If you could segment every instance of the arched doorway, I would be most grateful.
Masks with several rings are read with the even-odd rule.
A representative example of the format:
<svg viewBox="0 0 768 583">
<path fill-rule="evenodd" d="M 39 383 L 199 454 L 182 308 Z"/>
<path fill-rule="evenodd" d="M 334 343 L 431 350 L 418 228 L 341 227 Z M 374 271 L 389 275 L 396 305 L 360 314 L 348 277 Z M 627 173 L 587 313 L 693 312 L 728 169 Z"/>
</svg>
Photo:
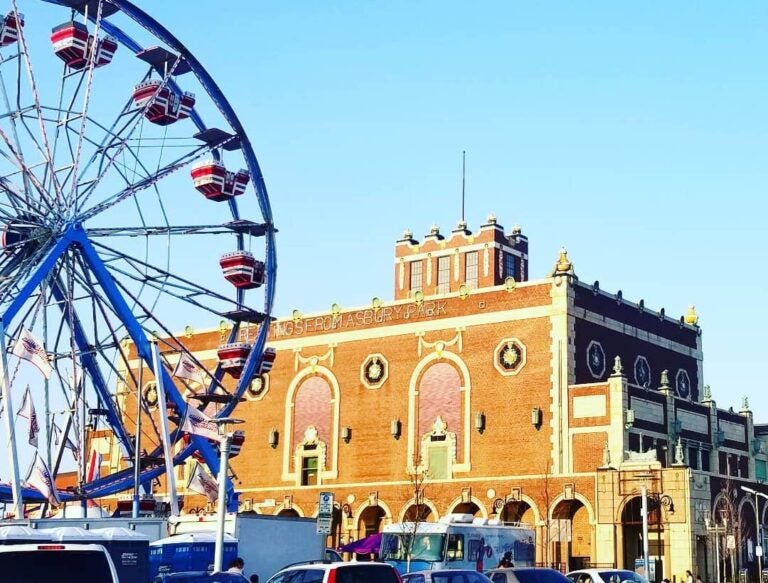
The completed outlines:
<svg viewBox="0 0 768 583">
<path fill-rule="evenodd" d="M 298 511 L 292 508 L 285 508 L 280 510 L 277 514 L 278 516 L 285 517 L 300 517 L 300 515 Z"/>
<path fill-rule="evenodd" d="M 475 503 L 470 501 L 468 502 L 462 502 L 456 505 L 452 511 L 452 513 L 465 514 L 470 514 L 476 516 L 481 513 L 480 507 Z"/>
<path fill-rule="evenodd" d="M 368 506 L 361 512 L 358 524 L 358 539 L 366 537 L 370 535 L 381 531 L 382 522 L 386 515 L 385 511 L 379 506 Z"/>
<path fill-rule="evenodd" d="M 589 511 L 582 501 L 576 499 L 558 501 L 553 509 L 548 527 L 549 558 L 548 562 L 560 570 L 567 571 L 588 567 L 591 563 L 592 551 L 592 541 Z"/>
<path fill-rule="evenodd" d="M 756 522 L 755 511 L 751 500 L 745 500 L 741 505 L 739 511 L 739 532 L 737 533 L 736 540 L 738 547 L 740 563 L 736 568 L 745 568 L 749 570 L 748 580 L 758 580 L 757 573 L 758 568 L 757 563 L 757 558 L 755 554 L 755 546 L 757 541 L 756 532 Z"/>
<path fill-rule="evenodd" d="M 526 523 L 532 525 L 536 522 L 534 510 L 526 501 L 520 500 L 518 501 L 508 501 L 501 509 L 498 514 L 498 518 L 505 523 Z"/>
<path fill-rule="evenodd" d="M 404 522 L 435 522 L 435 517 L 430 506 L 425 504 L 412 504 L 404 511 Z"/>
<path fill-rule="evenodd" d="M 639 495 L 627 501 L 622 511 L 621 519 L 624 545 L 623 551 L 624 567 L 628 569 L 634 569 L 636 560 L 643 558 L 643 536 L 642 499 Z M 649 496 L 648 501 L 648 555 L 651 574 L 655 577 L 646 577 L 651 582 L 661 580 L 664 572 L 665 550 L 665 535 L 663 525 L 661 507 L 658 501 Z"/>
</svg>

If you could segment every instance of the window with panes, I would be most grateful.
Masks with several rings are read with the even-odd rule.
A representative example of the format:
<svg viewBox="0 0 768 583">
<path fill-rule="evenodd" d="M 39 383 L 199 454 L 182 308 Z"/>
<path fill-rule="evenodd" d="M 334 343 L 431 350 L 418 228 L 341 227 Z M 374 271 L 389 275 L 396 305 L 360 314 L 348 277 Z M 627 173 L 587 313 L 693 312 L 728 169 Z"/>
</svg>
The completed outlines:
<svg viewBox="0 0 768 583">
<path fill-rule="evenodd" d="M 465 253 L 465 278 L 466 284 L 469 289 L 476 289 L 478 284 L 478 251 Z"/>
<path fill-rule="evenodd" d="M 516 274 L 517 270 L 516 268 L 517 264 L 517 257 L 510 253 L 505 253 L 504 260 L 504 277 L 511 277 L 516 278 Z"/>
<path fill-rule="evenodd" d="M 423 288 L 423 274 L 422 261 L 412 261 L 410 264 L 410 287 L 411 291 L 421 291 Z"/>
<path fill-rule="evenodd" d="M 437 293 L 446 293 L 450 291 L 450 256 L 438 257 L 437 289 Z"/>
</svg>

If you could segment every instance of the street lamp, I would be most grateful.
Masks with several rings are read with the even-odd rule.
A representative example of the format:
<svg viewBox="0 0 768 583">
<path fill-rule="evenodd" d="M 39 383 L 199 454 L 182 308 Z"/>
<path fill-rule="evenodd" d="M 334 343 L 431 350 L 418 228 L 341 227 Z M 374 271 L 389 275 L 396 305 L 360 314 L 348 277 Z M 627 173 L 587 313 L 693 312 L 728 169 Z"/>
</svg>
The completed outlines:
<svg viewBox="0 0 768 583">
<path fill-rule="evenodd" d="M 710 512 L 706 511 L 704 515 L 705 526 L 708 532 L 714 532 L 715 534 L 716 569 L 716 583 L 720 583 L 720 569 L 719 546 L 719 533 L 720 527 L 712 520 Z"/>
<path fill-rule="evenodd" d="M 758 560 L 758 580 L 760 580 L 762 572 L 762 539 L 760 533 L 759 505 L 758 501 L 758 497 L 762 497 L 768 500 L 768 495 L 764 494 L 746 486 L 741 486 L 742 491 L 755 495 L 755 509 L 756 543 L 755 554 Z"/>
<path fill-rule="evenodd" d="M 222 434 L 222 429 L 227 425 L 242 424 L 245 420 L 227 417 L 211 419 L 211 422 L 219 425 L 219 430 L 221 435 L 220 448 L 220 465 L 218 479 L 218 499 L 217 522 L 214 556 L 214 572 L 221 572 L 223 569 L 223 559 L 226 511 L 226 485 L 228 473 L 228 463 L 231 438 L 233 434 L 225 429 Z"/>
</svg>

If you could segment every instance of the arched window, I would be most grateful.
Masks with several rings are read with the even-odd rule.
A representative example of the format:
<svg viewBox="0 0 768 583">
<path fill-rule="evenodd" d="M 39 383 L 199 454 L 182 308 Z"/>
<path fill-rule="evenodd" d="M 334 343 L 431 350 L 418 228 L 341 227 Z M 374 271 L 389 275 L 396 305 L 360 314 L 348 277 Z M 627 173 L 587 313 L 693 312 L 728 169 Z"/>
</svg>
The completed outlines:
<svg viewBox="0 0 768 583">
<path fill-rule="evenodd" d="M 294 469 L 298 485 L 312 486 L 322 483 L 322 474 L 327 469 L 328 445 L 332 443 L 333 427 L 333 394 L 329 381 L 321 376 L 309 376 L 301 383 L 295 394 L 293 412 L 292 450 L 294 454 Z"/>
<path fill-rule="evenodd" d="M 431 479 L 448 479 L 452 477 L 453 465 L 461 460 L 457 444 L 461 442 L 462 434 L 461 393 L 461 378 L 455 367 L 446 362 L 437 362 L 426 369 L 418 385 L 417 409 L 418 413 L 417 438 L 421 448 L 419 463 L 428 473 Z"/>
</svg>

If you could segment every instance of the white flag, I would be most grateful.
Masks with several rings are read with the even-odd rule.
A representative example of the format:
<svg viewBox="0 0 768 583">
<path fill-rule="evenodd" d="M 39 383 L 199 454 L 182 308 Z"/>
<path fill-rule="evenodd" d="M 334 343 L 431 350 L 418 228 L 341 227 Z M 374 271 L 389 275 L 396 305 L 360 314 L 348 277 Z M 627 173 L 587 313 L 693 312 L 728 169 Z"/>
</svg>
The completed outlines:
<svg viewBox="0 0 768 583">
<path fill-rule="evenodd" d="M 185 353 L 182 353 L 172 375 L 178 378 L 184 379 L 198 383 L 202 385 L 205 384 L 202 372 L 189 355 Z"/>
<path fill-rule="evenodd" d="M 47 498 L 50 503 L 55 506 L 59 506 L 61 503 L 54 480 L 47 466 L 38 452 L 36 454 L 35 460 L 29 475 L 26 480 L 26 485 L 36 489 Z"/>
<path fill-rule="evenodd" d="M 205 471 L 200 463 L 197 464 L 187 485 L 187 488 L 195 492 L 205 495 L 212 502 L 217 500 L 218 496 L 218 485 L 215 479 Z"/>
<path fill-rule="evenodd" d="M 193 407 L 188 407 L 185 420 L 180 430 L 209 439 L 217 441 L 221 440 L 217 425 L 212 423 L 210 417 L 201 411 Z"/>
<path fill-rule="evenodd" d="M 52 368 L 48 361 L 48 355 L 44 348 L 43 343 L 38 339 L 28 330 L 22 328 L 21 334 L 14 345 L 12 353 L 16 356 L 32 363 L 43 373 L 46 378 L 50 378 Z"/>
<path fill-rule="evenodd" d="M 29 424 L 28 433 L 28 440 L 29 444 L 38 447 L 38 434 L 40 430 L 29 386 L 26 387 L 21 406 L 18 412 L 18 416 L 28 420 Z"/>
<path fill-rule="evenodd" d="M 64 441 L 64 447 L 70 450 L 74 456 L 75 460 L 79 460 L 79 450 L 75 444 L 67 434 Z M 58 427 L 55 421 L 52 425 L 52 434 L 54 439 L 54 443 L 57 447 L 60 443 L 62 430 Z"/>
</svg>

